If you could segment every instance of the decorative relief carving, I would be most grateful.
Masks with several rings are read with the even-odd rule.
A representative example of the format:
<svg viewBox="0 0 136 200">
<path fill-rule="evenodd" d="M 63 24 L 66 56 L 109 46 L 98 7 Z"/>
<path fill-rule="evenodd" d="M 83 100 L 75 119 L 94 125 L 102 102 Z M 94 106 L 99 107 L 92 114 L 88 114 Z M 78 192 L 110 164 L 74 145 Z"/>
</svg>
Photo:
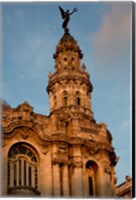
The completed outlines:
<svg viewBox="0 0 136 200">
<path fill-rule="evenodd" d="M 57 47 L 56 48 L 56 53 L 54 55 L 54 59 L 56 59 L 60 54 L 60 52 L 68 52 L 69 50 L 73 52 L 78 52 L 79 57 L 81 57 L 82 59 L 83 55 L 84 54 L 82 54 L 80 49 L 78 45 L 77 44 L 77 43 L 72 36 L 67 34 L 68 35 L 64 35 L 60 41 Z"/>
<path fill-rule="evenodd" d="M 2 126 L 4 127 L 4 128 L 9 126 L 16 122 L 20 122 L 20 120 L 29 121 L 33 119 L 32 113 L 32 109 L 34 109 L 26 102 L 24 102 L 24 103 L 20 105 L 15 109 L 11 109 L 9 113 L 6 114 L 6 112 L 5 114 L 3 110 Z"/>
<path fill-rule="evenodd" d="M 83 168 L 83 162 L 81 161 L 72 161 L 71 164 L 72 167 L 77 168 Z"/>
<path fill-rule="evenodd" d="M 106 173 L 111 174 L 111 170 L 109 166 L 107 165 L 105 165 L 104 168 L 104 173 Z"/>
<path fill-rule="evenodd" d="M 42 153 L 45 155 L 49 152 L 49 145 L 51 145 L 47 142 L 39 138 L 37 141 L 38 144 L 40 148 Z"/>
<path fill-rule="evenodd" d="M 24 138 L 22 139 L 26 139 L 30 136 L 29 135 L 23 132 L 20 133 L 20 135 Z"/>
<path fill-rule="evenodd" d="M 83 167 L 83 163 L 79 162 L 76 162 L 72 165 L 74 165 L 74 167 L 78 168 L 82 168 Z"/>
<path fill-rule="evenodd" d="M 83 147 L 82 150 L 82 155 L 86 158 L 87 158 L 91 155 L 90 154 L 87 150 L 87 148 Z"/>
<path fill-rule="evenodd" d="M 52 164 L 68 164 L 68 159 L 67 155 L 63 154 L 58 153 L 60 154 L 56 153 L 52 155 Z"/>
<path fill-rule="evenodd" d="M 88 144 L 86 143 L 83 144 L 86 146 L 82 147 L 81 151 L 82 149 L 82 155 L 86 158 L 91 157 L 89 156 L 93 156 L 97 159 L 95 160 L 100 160 L 102 156 L 101 155 L 100 151 L 101 149 L 101 145 L 100 145 L 97 143 L 92 142 L 88 142 Z"/>
<path fill-rule="evenodd" d="M 95 155 L 95 159 L 99 161 L 100 160 L 102 156 L 101 157 L 101 153 L 96 153 Z"/>
<path fill-rule="evenodd" d="M 10 125 L 11 121 L 9 114 L 8 116 L 3 116 L 2 120 L 2 124 L 3 128 L 8 127 Z"/>
<path fill-rule="evenodd" d="M 106 160 L 103 161 L 103 167 L 104 165 L 103 169 L 104 173 L 106 173 L 111 175 L 111 168 L 108 161 Z"/>
<path fill-rule="evenodd" d="M 53 159 L 52 161 L 52 165 L 61 165 L 59 164 L 63 165 L 61 164 L 65 165 L 68 165 L 68 161 L 60 159 Z"/>
<path fill-rule="evenodd" d="M 47 147 L 43 147 L 42 149 L 42 153 L 45 155 L 49 152 L 49 148 Z"/>
<path fill-rule="evenodd" d="M 82 127 L 80 128 L 81 132 L 90 133 L 97 134 L 97 130 L 90 128 Z"/>
<path fill-rule="evenodd" d="M 63 153 L 67 154 L 68 152 L 67 147 L 63 144 L 59 144 L 58 149 L 58 153 L 65 154 Z"/>
</svg>

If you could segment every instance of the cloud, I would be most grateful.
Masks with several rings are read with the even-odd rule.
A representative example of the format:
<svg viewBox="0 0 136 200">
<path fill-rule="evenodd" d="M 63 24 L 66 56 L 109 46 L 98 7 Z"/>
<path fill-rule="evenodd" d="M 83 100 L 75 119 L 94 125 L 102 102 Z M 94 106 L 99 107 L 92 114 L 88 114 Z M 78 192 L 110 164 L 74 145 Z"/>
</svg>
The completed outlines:
<svg viewBox="0 0 136 200">
<path fill-rule="evenodd" d="M 97 29 L 97 31 L 92 33 L 91 36 L 91 43 L 92 43 L 94 47 L 94 51 L 95 65 L 97 62 L 97 66 L 103 70 L 108 70 L 108 67 L 111 71 L 111 66 L 115 68 L 116 69 L 120 67 L 124 62 L 126 59 L 126 54 L 128 59 L 129 57 L 130 53 L 131 25 L 131 3 L 117 3 L 117 2 L 111 4 L 111 10 L 104 15 L 103 14 L 101 26 Z"/>
</svg>

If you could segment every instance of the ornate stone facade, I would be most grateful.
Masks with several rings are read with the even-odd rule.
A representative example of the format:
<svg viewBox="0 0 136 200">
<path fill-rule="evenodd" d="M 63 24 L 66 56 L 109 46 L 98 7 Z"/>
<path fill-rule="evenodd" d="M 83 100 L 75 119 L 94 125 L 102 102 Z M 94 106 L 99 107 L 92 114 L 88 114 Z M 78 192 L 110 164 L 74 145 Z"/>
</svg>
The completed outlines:
<svg viewBox="0 0 136 200">
<path fill-rule="evenodd" d="M 132 198 L 132 190 L 131 192 L 132 188 L 132 178 L 131 180 L 130 176 L 126 176 L 126 181 L 117 186 L 117 192 L 116 192 L 118 197 L 123 198 Z"/>
<path fill-rule="evenodd" d="M 50 112 L 49 116 L 40 115 L 33 112 L 33 108 L 26 102 L 20 105 L 16 108 L 12 108 L 4 102 L 2 105 L 2 130 L 3 134 L 2 149 L 2 187 L 3 195 L 22 195 L 26 196 L 31 195 L 40 195 L 44 197 L 62 196 L 66 197 L 70 196 L 75 197 L 111 197 L 116 196 L 116 186 L 115 188 L 116 177 L 114 168 L 117 162 L 118 158 L 115 153 L 112 144 L 112 137 L 104 123 L 97 124 L 94 119 L 91 104 L 91 93 L 93 89 L 85 65 L 80 63 L 83 55 L 76 41 L 69 33 L 65 33 L 58 44 L 54 55 L 55 63 L 55 73 L 49 73 L 49 82 L 47 87 L 47 91 L 49 95 L 50 105 Z"/>
</svg>

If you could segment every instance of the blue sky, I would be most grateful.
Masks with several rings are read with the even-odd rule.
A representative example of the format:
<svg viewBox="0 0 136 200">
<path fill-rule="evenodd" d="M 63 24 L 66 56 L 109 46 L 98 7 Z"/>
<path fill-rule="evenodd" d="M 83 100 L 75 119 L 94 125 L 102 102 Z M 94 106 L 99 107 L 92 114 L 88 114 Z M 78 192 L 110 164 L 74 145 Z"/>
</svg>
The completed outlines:
<svg viewBox="0 0 136 200">
<path fill-rule="evenodd" d="M 25 101 L 29 102 L 34 108 L 35 112 L 46 115 L 49 115 L 49 103 L 48 96 L 46 89 L 48 82 L 48 72 L 54 72 L 54 61 L 52 56 L 55 52 L 55 48 L 63 34 L 62 21 L 58 8 L 58 4 L 64 8 L 72 10 L 76 6 L 79 12 L 74 13 L 71 17 L 69 24 L 70 33 L 77 41 L 84 55 L 82 62 L 85 64 L 90 75 L 90 79 L 94 88 L 92 95 L 92 109 L 97 123 L 102 122 L 106 123 L 113 137 L 113 145 L 117 154 L 120 158 L 116 167 L 116 171 L 118 179 L 117 185 L 124 181 L 126 175 L 131 175 L 131 91 L 131 2 L 49 2 L 44 2 L 40 3 L 3 3 L 2 6 L 2 91 L 3 89 L 2 97 L 14 108 Z"/>
</svg>

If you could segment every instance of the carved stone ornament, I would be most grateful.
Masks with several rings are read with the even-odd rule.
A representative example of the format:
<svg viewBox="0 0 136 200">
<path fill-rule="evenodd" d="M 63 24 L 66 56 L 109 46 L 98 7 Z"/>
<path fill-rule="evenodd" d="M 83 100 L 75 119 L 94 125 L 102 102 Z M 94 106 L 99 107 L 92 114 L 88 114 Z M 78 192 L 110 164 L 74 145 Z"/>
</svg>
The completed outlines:
<svg viewBox="0 0 136 200">
<path fill-rule="evenodd" d="M 81 161 L 72 161 L 71 166 L 75 168 L 83 168 L 83 162 Z"/>
<path fill-rule="evenodd" d="M 42 149 L 42 153 L 45 155 L 49 152 L 49 148 L 47 147 L 43 147 Z"/>
<path fill-rule="evenodd" d="M 108 162 L 106 161 L 102 162 L 104 163 L 104 169 L 103 167 L 104 173 L 111 174 L 111 169 Z"/>
<path fill-rule="evenodd" d="M 83 148 L 82 149 L 82 155 L 86 158 L 87 158 L 91 155 L 90 154 L 85 147 Z"/>
<path fill-rule="evenodd" d="M 24 138 L 22 139 L 26 139 L 30 136 L 24 132 L 21 132 L 20 135 Z"/>
<path fill-rule="evenodd" d="M 52 160 L 52 165 L 58 165 L 63 164 L 64 165 L 68 165 L 68 160 L 64 159 L 54 158 Z"/>
</svg>

